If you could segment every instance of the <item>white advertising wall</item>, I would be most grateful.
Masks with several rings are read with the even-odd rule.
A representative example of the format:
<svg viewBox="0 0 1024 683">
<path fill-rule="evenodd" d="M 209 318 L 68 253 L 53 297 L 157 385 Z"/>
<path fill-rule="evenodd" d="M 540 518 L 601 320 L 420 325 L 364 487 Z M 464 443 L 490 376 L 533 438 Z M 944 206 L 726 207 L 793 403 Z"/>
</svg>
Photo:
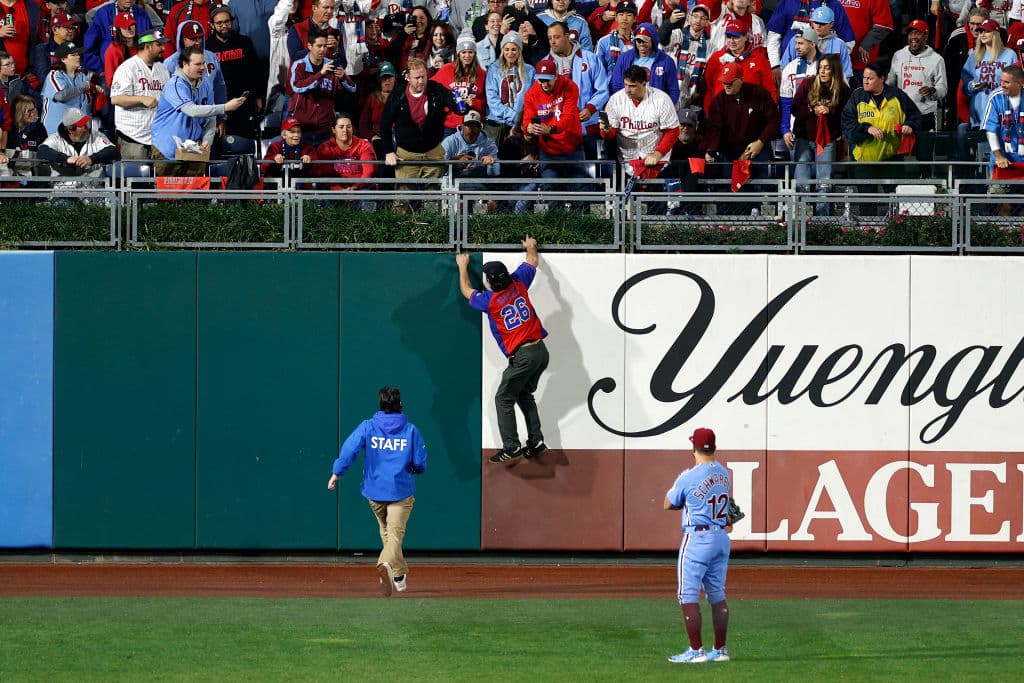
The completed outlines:
<svg viewBox="0 0 1024 683">
<path fill-rule="evenodd" d="M 1024 308 L 1016 302 L 1024 288 L 1024 259 L 1005 257 L 544 254 L 530 295 L 547 331 L 551 362 L 537 393 L 547 444 L 566 453 L 622 452 L 623 549 L 671 547 L 676 520 L 648 511 L 688 460 L 688 435 L 699 425 L 716 429 L 720 454 L 734 473 L 734 495 L 750 514 L 733 530 L 734 548 L 793 550 L 907 550 L 1003 552 L 1024 550 L 1024 446 Z M 483 446 L 492 453 L 500 444 L 491 400 L 506 363 L 484 326 Z M 504 260 L 512 270 L 520 261 L 507 254 L 484 254 L 484 260 Z"/>
</svg>

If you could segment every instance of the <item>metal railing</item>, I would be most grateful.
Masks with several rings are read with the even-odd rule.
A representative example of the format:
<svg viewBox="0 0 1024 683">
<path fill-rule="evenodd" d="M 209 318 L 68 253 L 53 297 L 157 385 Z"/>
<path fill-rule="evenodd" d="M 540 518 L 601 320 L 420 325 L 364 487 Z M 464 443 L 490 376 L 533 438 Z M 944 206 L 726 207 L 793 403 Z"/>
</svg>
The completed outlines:
<svg viewBox="0 0 1024 683">
<path fill-rule="evenodd" d="M 725 170 L 712 165 L 695 192 L 667 192 L 664 179 L 645 180 L 631 188 L 623 170 L 606 163 L 592 178 L 538 178 L 523 172 L 536 169 L 534 162 L 501 162 L 514 177 L 461 177 L 451 171 L 459 165 L 445 162 L 449 172 L 439 179 L 374 178 L 365 180 L 290 176 L 266 179 L 259 190 L 224 190 L 219 176 L 210 178 L 210 190 L 176 193 L 156 187 L 156 180 L 127 163 L 112 166 L 107 177 L 0 176 L 0 243 L 8 247 L 123 247 L 301 249 L 500 249 L 518 245 L 509 230 L 548 230 L 547 248 L 594 251 L 730 251 L 779 252 L 1024 253 L 1023 182 L 989 181 L 987 164 L 951 162 L 893 164 L 892 177 L 862 178 L 852 164 L 834 164 L 831 180 L 796 179 L 795 163 L 771 162 L 741 192 L 730 192 Z M 559 237 L 575 230 L 574 238 L 559 244 Z M 355 185 L 343 191 L 329 189 L 338 184 Z"/>
</svg>

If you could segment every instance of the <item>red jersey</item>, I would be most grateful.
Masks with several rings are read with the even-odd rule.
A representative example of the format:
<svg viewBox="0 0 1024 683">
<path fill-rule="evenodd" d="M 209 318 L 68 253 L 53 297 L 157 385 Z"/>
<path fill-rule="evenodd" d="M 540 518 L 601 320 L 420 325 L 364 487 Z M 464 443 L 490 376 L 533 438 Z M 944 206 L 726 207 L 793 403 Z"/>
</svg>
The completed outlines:
<svg viewBox="0 0 1024 683">
<path fill-rule="evenodd" d="M 509 357 L 524 343 L 541 339 L 547 335 L 531 303 L 527 290 L 536 275 L 536 268 L 528 263 L 523 262 L 512 275 L 512 282 L 507 288 L 498 292 L 476 290 L 469 300 L 470 306 L 488 314 L 491 331 L 503 354 Z"/>
</svg>

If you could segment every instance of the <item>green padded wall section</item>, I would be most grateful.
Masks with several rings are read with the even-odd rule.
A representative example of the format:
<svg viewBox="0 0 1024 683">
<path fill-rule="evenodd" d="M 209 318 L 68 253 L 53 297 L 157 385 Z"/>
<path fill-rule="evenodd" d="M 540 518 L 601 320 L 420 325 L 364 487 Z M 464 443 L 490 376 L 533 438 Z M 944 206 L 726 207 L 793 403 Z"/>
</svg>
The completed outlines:
<svg viewBox="0 0 1024 683">
<path fill-rule="evenodd" d="M 341 422 L 342 438 L 377 410 L 377 389 L 390 384 L 400 386 L 406 414 L 420 428 L 428 448 L 428 471 L 417 479 L 416 501 L 405 540 L 406 549 L 478 550 L 480 546 L 480 450 L 481 314 L 470 309 L 460 293 L 453 254 L 346 253 L 341 255 Z M 339 516 L 340 548 L 374 550 L 380 547 L 377 524 L 360 492 L 362 455 L 342 480 Z"/>
<path fill-rule="evenodd" d="M 338 254 L 201 253 L 198 258 L 197 496 L 197 541 L 200 548 L 335 549 L 337 542 L 337 500 L 325 489 L 338 440 Z"/>
<path fill-rule="evenodd" d="M 64 251 L 56 253 L 54 335 L 54 546 L 62 548 L 192 548 L 195 543 L 195 468 L 194 431 L 196 255 L 189 253 L 129 253 Z"/>
</svg>

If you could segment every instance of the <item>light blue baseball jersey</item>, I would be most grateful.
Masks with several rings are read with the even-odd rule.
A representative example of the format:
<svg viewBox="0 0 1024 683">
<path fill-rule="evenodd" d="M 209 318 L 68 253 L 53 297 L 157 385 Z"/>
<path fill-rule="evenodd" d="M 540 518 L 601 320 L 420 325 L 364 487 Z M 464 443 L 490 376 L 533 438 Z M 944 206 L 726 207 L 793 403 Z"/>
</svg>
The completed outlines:
<svg viewBox="0 0 1024 683">
<path fill-rule="evenodd" d="M 680 474 L 666 495 L 671 504 L 682 507 L 682 521 L 683 535 L 677 562 L 677 595 L 680 603 L 697 603 L 702 585 L 710 605 L 725 600 L 725 585 L 730 549 L 730 539 L 725 530 L 732 478 L 727 469 L 716 461 L 696 465 Z"/>
</svg>

